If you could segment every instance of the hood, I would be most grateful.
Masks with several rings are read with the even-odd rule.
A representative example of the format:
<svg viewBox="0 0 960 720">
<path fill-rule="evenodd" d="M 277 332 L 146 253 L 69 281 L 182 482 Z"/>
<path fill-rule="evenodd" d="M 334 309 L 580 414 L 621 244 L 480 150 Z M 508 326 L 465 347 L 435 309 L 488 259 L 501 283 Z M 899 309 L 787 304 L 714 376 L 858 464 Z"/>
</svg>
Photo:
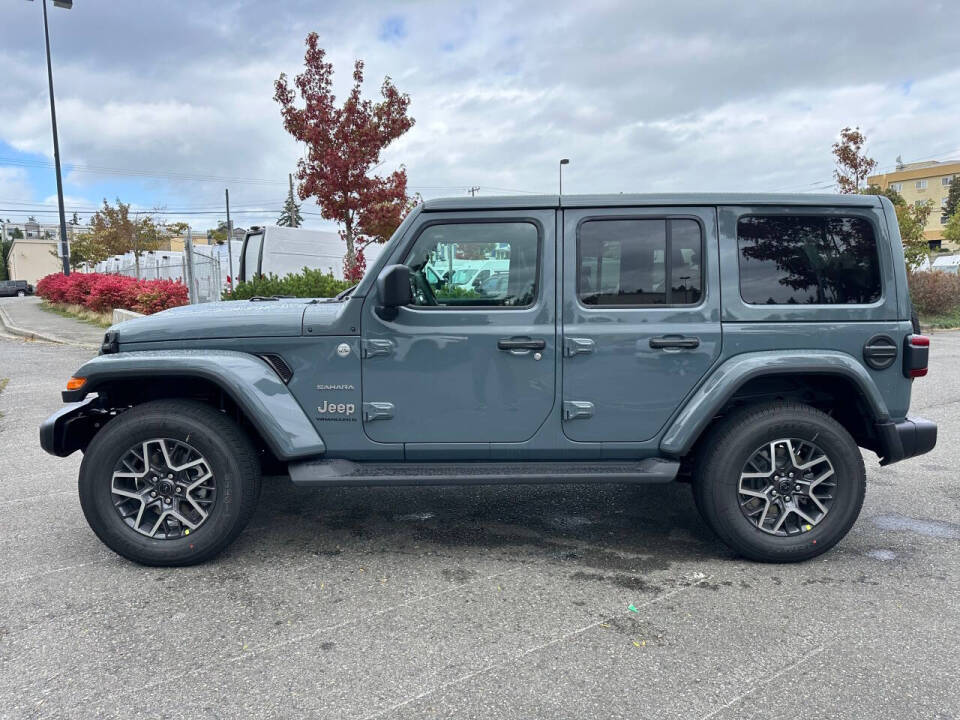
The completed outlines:
<svg viewBox="0 0 960 720">
<path fill-rule="evenodd" d="M 144 342 L 247 337 L 284 337 L 301 335 L 304 310 L 313 301 L 308 299 L 285 299 L 277 301 L 226 301 L 178 307 L 152 315 L 123 322 L 112 326 L 109 331 L 118 333 L 118 340 L 121 344 Z"/>
</svg>

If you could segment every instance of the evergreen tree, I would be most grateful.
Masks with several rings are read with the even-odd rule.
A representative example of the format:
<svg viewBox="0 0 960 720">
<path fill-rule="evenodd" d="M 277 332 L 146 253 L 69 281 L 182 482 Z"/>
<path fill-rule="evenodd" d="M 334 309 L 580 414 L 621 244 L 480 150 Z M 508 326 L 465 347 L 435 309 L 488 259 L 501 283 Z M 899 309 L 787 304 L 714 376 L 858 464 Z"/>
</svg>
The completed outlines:
<svg viewBox="0 0 960 720">
<path fill-rule="evenodd" d="M 942 214 L 951 219 L 960 209 L 960 175 L 956 175 L 952 178 L 946 204 L 942 210 Z"/>
<path fill-rule="evenodd" d="M 288 195 L 284 204 L 283 209 L 277 222 L 277 226 L 292 227 L 301 227 L 303 220 L 300 211 L 300 205 L 296 203 L 293 188 L 292 175 L 288 176 L 289 182 L 289 188 Z"/>
</svg>

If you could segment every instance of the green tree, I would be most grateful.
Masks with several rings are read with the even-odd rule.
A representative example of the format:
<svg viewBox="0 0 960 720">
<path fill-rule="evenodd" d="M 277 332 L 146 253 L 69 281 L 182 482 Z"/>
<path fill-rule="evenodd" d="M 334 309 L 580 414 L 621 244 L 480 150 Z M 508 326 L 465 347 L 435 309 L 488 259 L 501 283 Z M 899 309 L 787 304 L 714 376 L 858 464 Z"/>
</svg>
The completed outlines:
<svg viewBox="0 0 960 720">
<path fill-rule="evenodd" d="M 0 237 L 0 280 L 10 280 L 8 272 L 8 260 L 12 245 L 14 240 L 23 238 L 23 234 L 19 228 L 16 227 L 7 229 L 5 237 Z M 5 222 L 10 223 L 9 217 Z"/>
<path fill-rule="evenodd" d="M 904 249 L 905 259 L 909 268 L 916 269 L 929 257 L 929 245 L 924 236 L 924 229 L 932 211 L 932 205 L 928 202 L 913 205 L 909 205 L 897 191 L 891 188 L 882 191 L 878 186 L 871 186 L 860 192 L 864 194 L 877 195 L 882 195 L 890 199 L 894 206 Z"/>
<path fill-rule="evenodd" d="M 951 219 L 960 208 L 960 175 L 953 177 L 950 186 L 946 203 L 943 210 L 943 215 Z"/>
<path fill-rule="evenodd" d="M 950 243 L 954 245 L 960 245 L 960 208 L 958 208 L 950 217 L 943 231 L 944 238 Z M 954 185 L 960 185 L 960 182 L 955 181 Z"/>
<path fill-rule="evenodd" d="M 76 211 L 74 211 L 71 219 L 69 222 L 70 225 L 75 226 L 79 226 L 80 224 L 80 220 Z"/>
<path fill-rule="evenodd" d="M 288 175 L 289 185 L 289 191 L 281 213 L 277 223 L 278 226 L 292 227 L 301 227 L 303 220 L 300 211 L 300 205 L 296 203 L 293 187 L 292 175 Z"/>
<path fill-rule="evenodd" d="M 145 252 L 158 249 L 161 241 L 161 237 L 156 224 L 150 215 L 136 212 L 131 217 L 130 206 L 117 199 L 115 207 L 110 205 L 104 198 L 102 207 L 91 216 L 89 224 L 92 237 L 89 247 L 91 254 L 88 258 L 87 262 L 97 262 L 110 256 L 133 252 L 136 272 L 139 277 L 141 255 Z"/>
<path fill-rule="evenodd" d="M 93 265 L 109 256 L 109 253 L 105 252 L 102 245 L 98 244 L 96 237 L 93 232 L 84 232 L 76 235 L 71 242 L 70 247 L 70 265 L 72 269 L 78 269 L 82 265 L 86 264 Z"/>
<path fill-rule="evenodd" d="M 12 243 L 12 240 L 8 240 L 0 237 L 0 281 L 9 279 L 7 268 L 7 260 Z"/>
</svg>

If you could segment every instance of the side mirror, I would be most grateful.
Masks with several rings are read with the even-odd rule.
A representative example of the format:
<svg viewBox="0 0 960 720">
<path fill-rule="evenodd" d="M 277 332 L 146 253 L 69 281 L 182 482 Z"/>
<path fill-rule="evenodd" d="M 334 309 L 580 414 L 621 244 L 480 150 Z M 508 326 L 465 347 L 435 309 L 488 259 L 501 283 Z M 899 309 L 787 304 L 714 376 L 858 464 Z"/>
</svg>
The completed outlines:
<svg viewBox="0 0 960 720">
<path fill-rule="evenodd" d="M 392 320 L 397 316 L 397 308 L 410 304 L 412 300 L 412 296 L 410 280 L 411 275 L 409 266 L 399 264 L 386 266 L 377 277 L 377 286 L 380 303 L 378 310 L 378 315 L 385 320 Z"/>
</svg>

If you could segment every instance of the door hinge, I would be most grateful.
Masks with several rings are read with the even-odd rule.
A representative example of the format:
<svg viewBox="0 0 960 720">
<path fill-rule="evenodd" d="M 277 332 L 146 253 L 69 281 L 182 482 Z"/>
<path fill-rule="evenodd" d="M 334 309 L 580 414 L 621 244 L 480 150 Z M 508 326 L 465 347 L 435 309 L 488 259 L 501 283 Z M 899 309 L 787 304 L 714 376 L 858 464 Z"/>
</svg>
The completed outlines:
<svg viewBox="0 0 960 720">
<path fill-rule="evenodd" d="M 583 419 L 592 417 L 594 412 L 594 403 L 587 401 L 563 401 L 563 420 Z"/>
<path fill-rule="evenodd" d="M 387 402 L 363 402 L 363 418 L 365 422 L 369 422 L 384 419 L 392 419 L 394 411 L 394 404 Z"/>
<path fill-rule="evenodd" d="M 392 354 L 394 350 L 394 344 L 391 340 L 385 339 L 364 339 L 361 344 L 362 346 L 362 357 L 369 358 L 379 356 L 388 356 Z"/>
<path fill-rule="evenodd" d="M 593 340 L 589 338 L 569 337 L 564 338 L 564 356 L 571 357 L 581 354 L 588 354 L 593 352 L 595 348 L 595 344 Z"/>
</svg>

